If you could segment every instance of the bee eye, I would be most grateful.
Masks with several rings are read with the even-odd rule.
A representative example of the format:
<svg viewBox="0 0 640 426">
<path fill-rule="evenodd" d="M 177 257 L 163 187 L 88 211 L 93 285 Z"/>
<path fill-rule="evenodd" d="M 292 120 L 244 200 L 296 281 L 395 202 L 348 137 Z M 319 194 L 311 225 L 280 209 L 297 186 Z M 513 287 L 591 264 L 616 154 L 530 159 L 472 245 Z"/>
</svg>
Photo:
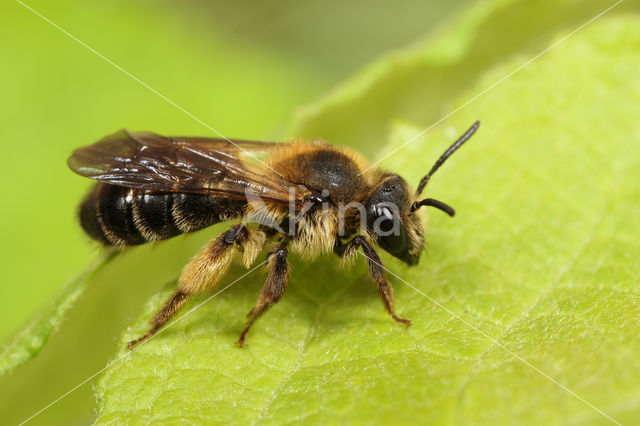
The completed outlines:
<svg viewBox="0 0 640 426">
<path fill-rule="evenodd" d="M 379 236 L 379 243 L 382 248 L 391 254 L 399 254 L 407 250 L 407 240 L 406 233 L 403 227 L 399 227 L 397 232 L 393 232 L 383 236 Z"/>
<path fill-rule="evenodd" d="M 387 203 L 381 203 L 373 207 L 373 218 L 372 228 L 377 238 L 378 242 L 382 248 L 392 254 L 400 253 L 407 249 L 407 238 L 405 230 L 399 215 L 398 207 Z"/>
<path fill-rule="evenodd" d="M 391 211 L 386 207 L 381 207 L 376 210 L 376 214 L 378 227 L 382 234 L 387 234 L 393 232 L 394 223 L 396 219 Z"/>
<path fill-rule="evenodd" d="M 366 207 L 367 213 L 367 226 L 375 236 L 377 241 L 381 248 L 398 258 L 405 259 L 410 243 L 408 235 L 403 218 L 403 206 L 408 206 L 408 197 L 406 187 L 403 180 L 398 175 L 394 175 L 387 178 L 374 192 L 368 202 Z"/>
</svg>

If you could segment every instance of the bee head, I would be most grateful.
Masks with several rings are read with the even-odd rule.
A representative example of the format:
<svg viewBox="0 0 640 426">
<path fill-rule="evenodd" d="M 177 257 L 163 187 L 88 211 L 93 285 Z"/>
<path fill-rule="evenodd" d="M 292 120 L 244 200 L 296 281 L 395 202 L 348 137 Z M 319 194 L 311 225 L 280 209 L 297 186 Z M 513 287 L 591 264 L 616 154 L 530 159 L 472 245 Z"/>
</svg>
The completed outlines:
<svg viewBox="0 0 640 426">
<path fill-rule="evenodd" d="M 475 122 L 466 132 L 443 153 L 430 170 L 420 181 L 415 194 L 411 194 L 406 181 L 396 174 L 388 174 L 383 176 L 380 182 L 371 195 L 366 205 L 367 217 L 367 225 L 369 232 L 376 240 L 381 248 L 410 265 L 417 264 L 424 245 L 424 239 L 423 228 L 419 218 L 415 212 L 423 206 L 429 206 L 437 208 L 451 216 L 455 215 L 454 209 L 445 203 L 431 198 L 419 199 L 420 195 L 432 176 L 447 159 L 473 135 L 479 126 L 479 122 Z"/>
<path fill-rule="evenodd" d="M 411 208 L 413 200 L 406 181 L 399 176 L 394 174 L 384 176 L 369 198 L 366 207 L 366 225 L 371 236 L 376 240 L 380 247 L 395 257 L 400 259 L 410 265 L 417 265 L 424 243 L 423 230 L 419 219 Z"/>
</svg>

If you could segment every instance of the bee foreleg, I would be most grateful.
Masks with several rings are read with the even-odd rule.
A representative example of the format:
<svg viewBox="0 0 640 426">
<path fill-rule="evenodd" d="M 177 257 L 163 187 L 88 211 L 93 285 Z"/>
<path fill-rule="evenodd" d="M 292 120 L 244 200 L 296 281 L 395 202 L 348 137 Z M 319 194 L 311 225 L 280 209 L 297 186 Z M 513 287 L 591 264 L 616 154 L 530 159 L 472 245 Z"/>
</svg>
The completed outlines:
<svg viewBox="0 0 640 426">
<path fill-rule="evenodd" d="M 411 324 L 410 320 L 401 318 L 396 315 L 394 308 L 394 303 L 393 288 L 386 278 L 385 270 L 381 260 L 374 248 L 363 236 L 358 235 L 345 244 L 337 244 L 334 251 L 343 259 L 348 259 L 354 257 L 357 250 L 360 246 L 367 260 L 370 275 L 377 285 L 377 288 L 386 309 L 395 321 L 404 324 L 407 328 Z"/>
<path fill-rule="evenodd" d="M 204 292 L 215 286 L 226 273 L 232 260 L 234 252 L 234 243 L 240 245 L 249 240 L 250 232 L 244 225 L 240 224 L 219 235 L 206 245 L 184 268 L 179 279 L 179 287 L 155 316 L 151 323 L 151 329 L 141 337 L 128 343 L 130 349 L 154 335 L 163 325 L 167 323 L 188 300 L 190 296 Z"/>
<path fill-rule="evenodd" d="M 238 341 L 239 346 L 243 346 L 245 338 L 251 327 L 260 316 L 270 308 L 273 304 L 277 303 L 284 292 L 287 284 L 290 268 L 287 259 L 288 253 L 285 243 L 281 243 L 268 253 L 267 259 L 267 263 L 270 267 L 268 276 L 255 305 L 248 315 L 248 323 L 242 332 Z"/>
</svg>

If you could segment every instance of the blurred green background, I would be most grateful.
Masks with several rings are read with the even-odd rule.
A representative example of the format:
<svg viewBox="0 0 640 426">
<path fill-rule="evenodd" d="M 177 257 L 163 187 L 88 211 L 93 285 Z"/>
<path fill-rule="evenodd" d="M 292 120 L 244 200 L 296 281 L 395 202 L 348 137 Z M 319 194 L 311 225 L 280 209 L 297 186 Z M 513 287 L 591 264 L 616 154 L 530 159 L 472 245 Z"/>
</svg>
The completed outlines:
<svg viewBox="0 0 640 426">
<path fill-rule="evenodd" d="M 287 124 L 295 109 L 326 93 L 356 71 L 388 50 L 404 47 L 441 25 L 465 5 L 466 1 L 435 2 L 409 1 L 398 4 L 382 1 L 355 1 L 299 2 L 283 0 L 264 2 L 202 1 L 100 1 L 96 2 L 31 0 L 24 3 L 98 51 L 227 137 L 266 139 L 287 139 Z M 98 251 L 81 232 L 75 220 L 76 205 L 91 183 L 69 172 L 65 163 L 70 152 L 118 129 L 151 130 L 159 133 L 210 136 L 209 130 L 16 2 L 8 1 L 0 4 L 0 86 L 2 95 L 0 136 L 3 164 L 0 173 L 4 186 L 0 207 L 2 282 L 0 289 L 0 339 L 6 340 L 94 258 Z M 104 282 L 94 283 L 80 306 L 72 311 L 63 328 L 37 358 L 2 380 L 0 411 L 7 422 L 21 421 L 103 366 L 116 348 L 116 337 L 140 311 L 142 303 L 164 282 L 142 281 L 140 287 L 114 290 L 112 274 Z M 95 403 L 88 384 L 36 419 L 37 424 L 85 423 L 92 417 Z M 121 275 L 137 269 L 135 257 L 118 266 Z M 203 239 L 196 237 L 185 248 L 185 260 Z M 96 306 L 104 323 L 93 325 Z M 77 336 L 91 336 L 92 340 L 77 341 Z M 141 250 L 142 257 L 154 248 Z"/>
</svg>

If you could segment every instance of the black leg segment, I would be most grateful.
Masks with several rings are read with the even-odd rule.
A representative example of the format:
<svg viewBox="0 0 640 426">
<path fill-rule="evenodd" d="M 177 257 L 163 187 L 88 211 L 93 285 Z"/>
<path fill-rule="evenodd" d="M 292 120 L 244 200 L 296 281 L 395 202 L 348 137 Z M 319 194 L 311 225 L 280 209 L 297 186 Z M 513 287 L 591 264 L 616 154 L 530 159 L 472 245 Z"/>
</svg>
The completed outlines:
<svg viewBox="0 0 640 426">
<path fill-rule="evenodd" d="M 377 289 L 382 299 L 384 306 L 391 316 L 396 322 L 404 324 L 407 328 L 411 324 L 410 320 L 401 318 L 396 315 L 394 308 L 393 288 L 386 278 L 386 275 L 380 258 L 371 244 L 367 241 L 365 237 L 358 235 L 345 244 L 340 244 L 336 246 L 335 251 L 340 257 L 345 258 L 352 257 L 358 248 L 362 248 L 362 251 L 367 260 L 370 275 L 377 285 Z"/>
<path fill-rule="evenodd" d="M 287 284 L 290 268 L 287 260 L 288 254 L 285 244 L 280 244 L 269 252 L 267 259 L 270 268 L 268 276 L 255 305 L 248 315 L 248 321 L 246 326 L 242 332 L 238 341 L 239 346 L 243 346 L 248 332 L 257 319 L 263 314 L 274 304 L 278 302 L 285 290 Z"/>
</svg>

